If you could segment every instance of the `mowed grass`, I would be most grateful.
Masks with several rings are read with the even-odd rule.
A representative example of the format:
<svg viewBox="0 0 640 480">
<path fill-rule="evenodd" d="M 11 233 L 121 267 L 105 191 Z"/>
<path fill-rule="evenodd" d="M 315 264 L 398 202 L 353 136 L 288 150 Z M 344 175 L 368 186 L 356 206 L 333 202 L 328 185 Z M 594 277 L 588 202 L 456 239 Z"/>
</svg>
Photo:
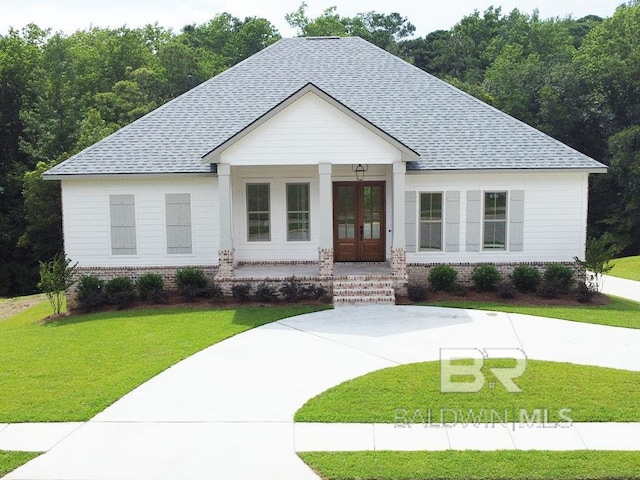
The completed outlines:
<svg viewBox="0 0 640 480">
<path fill-rule="evenodd" d="M 611 326 L 640 329 L 640 303 L 616 297 L 610 297 L 610 302 L 606 305 L 558 306 L 523 306 L 506 303 L 469 301 L 462 300 L 428 303 L 424 305 L 457 308 L 498 311 L 510 313 L 516 313 L 574 321 Z"/>
<path fill-rule="evenodd" d="M 324 479 L 337 480 L 357 479 L 362 480 L 519 480 L 611 480 L 618 479 L 635 480 L 640 479 L 640 454 L 632 451 L 514 451 L 433 451 L 403 452 L 399 451 L 329 452 L 310 452 L 297 454 Z"/>
<path fill-rule="evenodd" d="M 213 344 L 246 330 L 283 318 L 318 310 L 311 306 L 261 307 L 235 309 L 169 308 L 107 312 L 71 317 L 42 324 L 37 321 L 52 313 L 47 301 L 0 322 L 0 423 L 22 422 L 77 421 L 87 420 L 142 383 L 179 361 Z"/>
<path fill-rule="evenodd" d="M 616 259 L 611 262 L 615 267 L 610 271 L 608 275 L 614 276 L 631 280 L 640 281 L 640 256 L 635 256 L 631 257 L 627 257 Z"/>
<path fill-rule="evenodd" d="M 441 393 L 440 388 L 440 361 L 409 364 L 376 371 L 338 385 L 307 401 L 294 417 L 296 422 L 389 423 L 503 423 L 519 422 L 522 408 L 531 419 L 535 409 L 547 409 L 548 421 L 566 423 L 568 417 L 575 422 L 640 422 L 640 372 L 544 361 L 528 360 L 524 374 L 514 380 L 522 391 L 518 393 L 509 393 L 489 370 L 492 367 L 513 367 L 516 361 L 505 359 L 489 359 L 484 362 L 483 373 L 486 380 L 484 388 L 475 393 Z M 452 377 L 454 382 L 473 381 L 472 377 Z"/>
<path fill-rule="evenodd" d="M 0 450 L 0 478 L 25 463 L 26 463 L 41 454 L 40 453 L 26 452 L 4 451 Z"/>
</svg>

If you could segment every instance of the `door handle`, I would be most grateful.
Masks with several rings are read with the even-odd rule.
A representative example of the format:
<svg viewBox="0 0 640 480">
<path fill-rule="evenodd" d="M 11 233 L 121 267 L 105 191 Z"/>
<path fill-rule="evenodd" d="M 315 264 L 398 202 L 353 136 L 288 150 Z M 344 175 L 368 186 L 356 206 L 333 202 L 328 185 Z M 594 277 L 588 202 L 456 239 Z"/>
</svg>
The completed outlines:
<svg viewBox="0 0 640 480">
<path fill-rule="evenodd" d="M 362 242 L 364 235 L 364 227 L 362 224 L 360 227 L 360 239 Z"/>
</svg>

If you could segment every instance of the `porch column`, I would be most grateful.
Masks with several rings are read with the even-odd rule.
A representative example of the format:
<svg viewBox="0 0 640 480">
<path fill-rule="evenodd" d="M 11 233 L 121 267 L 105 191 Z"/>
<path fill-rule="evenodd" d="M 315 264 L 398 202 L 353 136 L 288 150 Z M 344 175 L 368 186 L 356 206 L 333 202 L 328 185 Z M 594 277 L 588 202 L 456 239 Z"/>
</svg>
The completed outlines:
<svg viewBox="0 0 640 480">
<path fill-rule="evenodd" d="M 406 166 L 405 162 L 397 162 L 393 164 L 393 217 L 392 248 L 406 248 L 405 237 L 405 184 Z"/>
<path fill-rule="evenodd" d="M 332 165 L 327 163 L 321 163 L 318 165 L 319 177 L 320 220 L 320 238 L 319 245 L 321 249 L 328 249 L 333 247 L 333 213 L 332 190 L 332 181 L 331 177 L 332 171 Z"/>
<path fill-rule="evenodd" d="M 219 182 L 220 236 L 220 250 L 228 250 L 233 248 L 231 221 L 231 189 L 230 168 L 230 164 L 218 164 L 217 169 Z"/>
<path fill-rule="evenodd" d="M 333 223 L 332 172 L 332 165 L 329 163 L 318 163 L 319 183 L 319 216 L 320 220 L 319 257 L 320 277 L 331 277 L 333 272 Z"/>
<path fill-rule="evenodd" d="M 391 264 L 392 274 L 395 279 L 395 288 L 397 293 L 405 293 L 408 276 L 406 260 L 405 217 L 405 207 L 406 163 L 402 161 L 393 164 L 393 226 L 392 235 Z"/>
<path fill-rule="evenodd" d="M 226 278 L 233 276 L 234 262 L 233 242 L 232 235 L 231 189 L 230 164 L 218 164 L 217 166 L 219 197 L 220 240 L 219 259 L 219 267 L 217 277 Z"/>
</svg>

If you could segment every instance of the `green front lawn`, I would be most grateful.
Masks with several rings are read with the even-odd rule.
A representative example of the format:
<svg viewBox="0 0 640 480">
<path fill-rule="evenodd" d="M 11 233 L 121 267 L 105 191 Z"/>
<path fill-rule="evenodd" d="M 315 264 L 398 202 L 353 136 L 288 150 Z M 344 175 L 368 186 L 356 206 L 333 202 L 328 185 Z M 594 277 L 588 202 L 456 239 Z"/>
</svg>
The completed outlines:
<svg viewBox="0 0 640 480">
<path fill-rule="evenodd" d="M 0 477 L 1 477 L 14 470 L 18 467 L 26 463 L 41 454 L 40 453 L 7 451 L 0 450 Z"/>
<path fill-rule="evenodd" d="M 640 281 L 640 256 L 635 256 L 631 257 L 626 257 L 613 260 L 612 263 L 615 267 L 608 273 L 610 275 L 631 280 Z"/>
<path fill-rule="evenodd" d="M 399 451 L 329 452 L 317 452 L 299 453 L 300 457 L 325 479 L 338 480 L 494 480 L 614 480 L 619 479 L 640 480 L 640 454 L 632 451 L 516 451 L 435 451 L 403 452 Z"/>
<path fill-rule="evenodd" d="M 604 305 L 558 306 L 523 306 L 497 302 L 484 302 L 459 300 L 428 303 L 424 305 L 432 306 L 498 311 L 510 313 L 516 313 L 569 320 L 574 321 L 612 326 L 640 329 L 640 303 L 615 297 L 610 297 L 610 304 Z"/>
<path fill-rule="evenodd" d="M 514 380 L 523 392 L 511 394 L 499 383 L 487 367 L 510 367 L 515 361 L 492 359 L 484 362 L 483 372 L 486 380 L 485 387 L 474 393 L 441 393 L 440 388 L 440 361 L 403 365 L 376 371 L 340 384 L 307 401 L 294 417 L 296 422 L 393 423 L 428 423 L 431 414 L 431 423 L 462 423 L 465 419 L 471 423 L 478 417 L 478 423 L 497 423 L 502 419 L 509 423 L 519 421 L 520 409 L 524 409 L 531 418 L 535 409 L 547 409 L 549 422 L 563 421 L 560 409 L 570 409 L 569 417 L 575 422 L 640 422 L 640 372 L 528 359 L 525 373 Z M 466 379 L 453 378 L 457 382 Z"/>
<path fill-rule="evenodd" d="M 240 308 L 236 309 L 169 308 L 105 312 L 66 318 L 43 324 L 37 322 L 51 313 L 48 302 L 43 302 L 0 323 L 0 392 L 11 392 L 0 396 L 0 423 L 23 422 L 72 421 L 87 420 L 139 385 L 179 361 L 211 345 L 248 329 L 284 318 L 317 310 L 317 307 L 301 306 Z"/>
</svg>

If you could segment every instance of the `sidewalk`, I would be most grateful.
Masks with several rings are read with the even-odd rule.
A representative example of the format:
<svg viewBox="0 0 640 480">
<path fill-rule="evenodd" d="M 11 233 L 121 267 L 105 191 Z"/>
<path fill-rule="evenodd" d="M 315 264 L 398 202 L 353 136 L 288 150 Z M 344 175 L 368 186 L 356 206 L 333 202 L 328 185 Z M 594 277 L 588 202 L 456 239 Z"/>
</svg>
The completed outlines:
<svg viewBox="0 0 640 480">
<path fill-rule="evenodd" d="M 393 450 L 397 451 L 448 450 L 585 450 L 640 450 L 640 423 L 576 423 L 569 425 L 541 424 L 528 425 L 512 424 L 447 425 L 414 423 L 410 425 L 338 423 L 304 423 L 278 422 L 277 429 L 293 437 L 294 450 L 298 452 L 317 451 L 368 451 Z M 21 424 L 0 425 L 0 450 L 44 452 L 53 448 L 80 427 L 83 423 L 31 423 Z M 201 443 L 203 432 L 225 430 L 232 427 L 224 422 L 205 422 L 201 424 L 156 422 L 129 426 L 132 430 L 173 432 L 170 436 L 177 438 L 188 432 L 194 435 L 197 443 Z M 128 429 L 126 425 L 116 422 L 90 422 L 97 432 Z M 262 430 L 266 433 L 272 430 L 266 422 L 261 429 L 251 428 L 256 432 Z"/>
<path fill-rule="evenodd" d="M 624 298 L 638 302 L 640 302 L 640 282 L 620 278 L 612 276 L 603 276 L 603 285 L 602 292 L 606 294 Z"/>
<path fill-rule="evenodd" d="M 436 450 L 592 450 L 640 450 L 640 423 L 575 423 L 571 425 L 559 426 L 549 424 L 532 426 L 513 424 L 461 425 L 450 426 L 414 424 L 410 427 L 391 424 L 340 424 L 296 423 L 295 428 L 295 447 L 297 452 L 316 451 L 354 451 L 377 450 L 409 451 Z"/>
</svg>

